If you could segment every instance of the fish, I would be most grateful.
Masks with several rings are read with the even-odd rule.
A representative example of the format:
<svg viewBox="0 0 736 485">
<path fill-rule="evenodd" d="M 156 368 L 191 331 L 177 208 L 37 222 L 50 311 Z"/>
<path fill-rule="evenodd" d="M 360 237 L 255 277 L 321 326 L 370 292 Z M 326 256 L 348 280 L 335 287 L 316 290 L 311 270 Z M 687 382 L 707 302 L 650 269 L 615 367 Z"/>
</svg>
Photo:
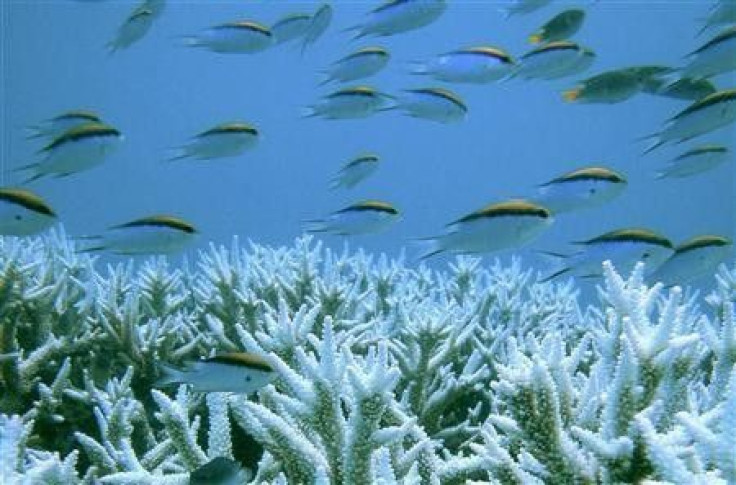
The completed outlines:
<svg viewBox="0 0 736 485">
<path fill-rule="evenodd" d="M 330 189 L 344 188 L 348 189 L 352 188 L 375 172 L 379 164 L 379 157 L 374 154 L 364 154 L 357 157 L 345 164 L 331 182 Z"/>
<path fill-rule="evenodd" d="M 341 89 L 323 97 L 320 102 L 305 109 L 303 117 L 320 117 L 328 119 L 339 119 L 362 118 L 367 117 L 377 112 L 386 105 L 387 101 L 393 99 L 393 96 L 388 95 L 368 86 L 356 86 Z"/>
<path fill-rule="evenodd" d="M 200 47 L 218 53 L 255 53 L 265 50 L 273 45 L 274 39 L 270 30 L 259 23 L 252 21 L 235 21 L 214 26 L 204 30 L 197 35 L 184 37 L 185 44 L 192 47 Z"/>
<path fill-rule="evenodd" d="M 715 86 L 709 79 L 697 79 L 685 77 L 677 77 L 673 79 L 667 76 L 663 77 L 655 76 L 643 82 L 642 92 L 649 94 L 683 100 L 696 101 L 718 91 Z"/>
<path fill-rule="evenodd" d="M 642 140 L 653 139 L 653 143 L 643 153 L 648 153 L 665 144 L 673 141 L 682 142 L 727 126 L 736 120 L 736 89 L 718 91 L 703 98 L 693 103 L 665 122 L 664 128 L 660 132 L 643 137 Z"/>
<path fill-rule="evenodd" d="M 38 124 L 28 127 L 28 138 L 47 138 L 52 139 L 62 135 L 65 132 L 78 126 L 90 123 L 103 123 L 100 115 L 93 111 L 80 109 L 62 113 L 52 118 L 45 120 Z"/>
<path fill-rule="evenodd" d="M 581 168 L 564 174 L 543 184 L 538 187 L 538 194 L 530 200 L 545 207 L 555 214 L 596 207 L 615 199 L 623 192 L 627 185 L 627 179 L 622 175 L 605 167 L 594 166 Z"/>
<path fill-rule="evenodd" d="M 163 387 L 173 384 L 185 384 L 190 385 L 193 391 L 202 393 L 215 392 L 229 392 L 249 395 L 266 386 L 276 378 L 277 374 L 271 365 L 260 355 L 242 352 L 220 354 L 206 359 L 187 362 L 183 370 L 178 369 L 166 364 L 160 363 L 159 368 L 162 375 L 155 383 L 155 387 Z"/>
<path fill-rule="evenodd" d="M 644 228 L 624 228 L 608 232 L 588 240 L 575 242 L 573 244 L 580 246 L 581 250 L 570 255 L 548 252 L 542 253 L 555 259 L 560 267 L 540 281 L 549 281 L 564 274 L 586 278 L 593 278 L 602 276 L 602 262 L 609 260 L 620 274 L 628 274 L 638 261 L 644 261 L 646 265 L 645 274 L 651 274 L 674 253 L 674 248 L 670 240 L 651 230 Z"/>
<path fill-rule="evenodd" d="M 49 228 L 58 221 L 57 215 L 47 203 L 38 195 L 25 189 L 9 187 L 0 187 L 0 235 L 7 236 L 27 236 L 39 234 Z"/>
<path fill-rule="evenodd" d="M 353 52 L 333 63 L 331 67 L 325 71 L 327 78 L 320 84 L 323 85 L 334 81 L 343 82 L 348 82 L 372 76 L 382 70 L 387 64 L 391 57 L 388 51 L 382 47 L 365 47 Z"/>
<path fill-rule="evenodd" d="M 410 117 L 426 119 L 443 123 L 450 123 L 462 121 L 467 117 L 468 109 L 464 101 L 456 94 L 451 91 L 441 88 L 432 87 L 428 88 L 422 88 L 405 90 L 403 95 L 398 98 L 396 104 L 388 109 L 397 109 L 401 110 Z"/>
<path fill-rule="evenodd" d="M 487 83 L 499 80 L 509 76 L 516 67 L 515 61 L 508 53 L 501 49 L 489 46 L 478 46 L 458 50 L 442 54 L 429 61 L 414 63 L 412 74 L 427 75 L 437 80 L 446 82 L 467 83 Z"/>
<path fill-rule="evenodd" d="M 537 10 L 549 4 L 552 0 L 513 0 L 512 4 L 508 7 L 501 9 L 501 11 L 506 18 L 516 15 L 523 14 L 527 14 Z"/>
<path fill-rule="evenodd" d="M 565 40 L 576 34 L 581 28 L 585 18 L 585 11 L 581 9 L 568 9 L 558 14 L 547 22 L 528 38 L 531 44 L 546 43 Z"/>
<path fill-rule="evenodd" d="M 234 121 L 220 124 L 194 136 L 188 144 L 178 149 L 178 153 L 168 160 L 178 160 L 186 158 L 201 160 L 237 156 L 256 146 L 259 140 L 259 130 L 246 122 Z"/>
<path fill-rule="evenodd" d="M 90 169 L 102 163 L 119 145 L 124 138 L 119 130 L 109 125 L 102 123 L 93 122 L 73 127 L 54 139 L 39 152 L 44 155 L 43 160 L 20 167 L 15 171 L 31 170 L 33 173 L 23 184 L 29 183 L 47 175 L 55 175 L 59 177 L 67 176 Z"/>
<path fill-rule="evenodd" d="M 248 482 L 249 478 L 247 473 L 236 461 L 226 457 L 218 456 L 190 473 L 189 481 L 189 485 L 242 485 Z"/>
<path fill-rule="evenodd" d="M 682 69 L 683 77 L 706 78 L 736 70 L 736 26 L 732 26 L 722 31 L 702 46 L 687 55 L 689 61 Z"/>
<path fill-rule="evenodd" d="M 309 28 L 312 21 L 312 15 L 304 13 L 294 13 L 283 17 L 273 24 L 270 28 L 275 44 L 280 44 L 294 40 L 304 36 Z"/>
<path fill-rule="evenodd" d="M 610 104 L 622 102 L 630 98 L 641 91 L 642 87 L 642 83 L 640 78 L 635 72 L 625 69 L 607 71 L 582 81 L 574 88 L 563 92 L 564 101 L 580 103 L 601 103 Z"/>
<path fill-rule="evenodd" d="M 333 17 L 333 7 L 329 4 L 322 4 L 312 17 L 303 37 L 302 47 L 301 50 L 303 54 L 307 47 L 317 41 L 324 33 L 328 29 Z"/>
<path fill-rule="evenodd" d="M 400 212 L 392 205 L 386 202 L 377 200 L 363 200 L 330 214 L 327 218 L 307 221 L 306 232 L 315 233 L 330 233 L 336 235 L 358 235 L 382 232 L 399 220 Z"/>
<path fill-rule="evenodd" d="M 146 7 L 146 3 L 134 9 L 132 12 L 119 27 L 115 36 L 106 46 L 111 54 L 121 49 L 126 49 L 143 38 L 148 32 L 153 24 L 155 18 L 154 11 Z"/>
<path fill-rule="evenodd" d="M 444 252 L 463 254 L 479 254 L 519 248 L 537 238 L 552 225 L 554 218 L 552 214 L 547 208 L 527 200 L 519 199 L 513 199 L 490 204 L 447 225 L 445 234 L 417 240 L 424 248 L 418 259 L 423 260 Z"/>
<path fill-rule="evenodd" d="M 681 178 L 688 177 L 709 171 L 724 163 L 730 159 L 730 151 L 727 147 L 719 145 L 706 145 L 691 149 L 671 161 L 667 167 L 657 173 L 656 179 L 671 178 Z"/>
<path fill-rule="evenodd" d="M 667 286 L 682 285 L 692 282 L 702 277 L 714 274 L 717 267 L 733 255 L 733 245 L 730 239 L 716 235 L 701 235 L 693 238 L 676 247 L 674 252 L 650 277 L 652 281 L 663 283 Z"/>
<path fill-rule="evenodd" d="M 568 41 L 560 41 L 549 43 L 536 48 L 522 56 L 513 75 L 527 79 L 550 79 L 563 77 L 575 74 L 583 71 L 589 67 L 595 55 L 592 51 L 576 43 Z M 581 68 L 581 63 L 587 63 L 586 67 Z"/>
<path fill-rule="evenodd" d="M 104 235 L 94 236 L 85 236 L 81 239 L 94 241 L 94 245 L 83 248 L 79 252 L 89 252 L 108 251 L 116 254 L 125 255 L 168 254 L 179 252 L 192 242 L 198 234 L 197 229 L 185 220 L 171 215 L 152 215 L 110 227 Z"/>
<path fill-rule="evenodd" d="M 389 36 L 410 31 L 424 27 L 436 21 L 444 12 L 447 6 L 446 0 L 391 0 L 381 5 L 370 12 L 366 21 L 346 30 L 356 32 L 354 39 L 370 36 Z"/>
</svg>

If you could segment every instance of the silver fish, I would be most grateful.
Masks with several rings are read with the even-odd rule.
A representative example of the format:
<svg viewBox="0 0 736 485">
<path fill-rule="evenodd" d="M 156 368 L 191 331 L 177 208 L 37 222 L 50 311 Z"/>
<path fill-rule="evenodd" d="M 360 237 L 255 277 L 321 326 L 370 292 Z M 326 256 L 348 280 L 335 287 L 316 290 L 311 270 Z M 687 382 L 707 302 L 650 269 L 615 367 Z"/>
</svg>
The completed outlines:
<svg viewBox="0 0 736 485">
<path fill-rule="evenodd" d="M 106 124 L 93 122 L 71 128 L 56 138 L 39 152 L 45 156 L 42 161 L 21 167 L 16 170 L 30 170 L 34 173 L 23 183 L 28 183 L 47 175 L 66 176 L 92 168 L 104 162 L 105 158 L 117 148 L 123 138 L 119 130 Z"/>
<path fill-rule="evenodd" d="M 457 50 L 440 55 L 429 61 L 421 63 L 416 63 L 412 74 L 427 75 L 441 81 L 463 83 L 486 83 L 502 79 L 510 75 L 516 67 L 515 61 L 509 54 L 498 48 L 487 46 L 479 46 Z"/>
<path fill-rule="evenodd" d="M 94 245 L 82 249 L 81 252 L 109 251 L 116 254 L 127 255 L 156 254 L 168 254 L 180 251 L 192 242 L 198 233 L 194 226 L 180 218 L 168 215 L 153 215 L 111 227 L 104 235 L 83 237 L 83 239 L 94 241 Z"/>
<path fill-rule="evenodd" d="M 363 23 L 349 29 L 357 32 L 355 38 L 360 38 L 366 36 L 388 36 L 413 30 L 426 26 L 437 20 L 447 8 L 446 0 L 393 0 L 387 2 L 370 12 L 368 19 Z"/>
<path fill-rule="evenodd" d="M 38 124 L 28 127 L 29 134 L 27 138 L 38 138 L 42 137 L 52 139 L 62 135 L 65 132 L 73 128 L 90 123 L 102 123 L 102 119 L 97 113 L 87 110 L 73 110 L 58 115 L 52 118 L 45 120 Z"/>
<path fill-rule="evenodd" d="M 153 24 L 155 18 L 154 11 L 146 7 L 144 2 L 144 4 L 134 9 L 133 11 L 119 27 L 114 39 L 107 44 L 110 53 L 114 53 L 120 49 L 126 49 L 143 38 L 148 32 Z"/>
<path fill-rule="evenodd" d="M 395 105 L 387 109 L 397 109 L 401 110 L 410 117 L 426 119 L 436 121 L 442 123 L 449 123 L 462 121 L 466 118 L 468 109 L 463 100 L 456 94 L 448 90 L 441 88 L 421 88 L 406 90 L 399 96 Z"/>
<path fill-rule="evenodd" d="M 620 69 L 605 72 L 589 78 L 580 82 L 576 87 L 563 92 L 563 99 L 569 102 L 584 103 L 604 103 L 609 104 L 622 102 L 630 98 L 641 91 L 642 87 L 642 80 L 636 73 L 627 69 Z"/>
<path fill-rule="evenodd" d="M 303 37 L 302 48 L 302 54 L 308 46 L 314 43 L 322 36 L 329 26 L 333 17 L 333 10 L 331 4 L 323 4 L 312 17 L 309 25 Z"/>
<path fill-rule="evenodd" d="M 189 158 L 201 160 L 237 156 L 252 148 L 259 142 L 259 132 L 254 126 L 241 122 L 230 122 L 218 125 L 199 134 L 192 138 L 188 144 L 180 148 L 179 153 L 169 160 Z"/>
<path fill-rule="evenodd" d="M 387 101 L 394 98 L 393 97 L 367 86 L 358 86 L 338 90 L 322 98 L 320 102 L 307 108 L 304 114 L 305 117 L 322 117 L 328 119 L 338 119 L 361 118 L 367 117 L 377 112 L 386 105 Z"/>
<path fill-rule="evenodd" d="M 185 369 L 181 370 L 162 364 L 158 365 L 163 374 L 156 384 L 157 388 L 173 384 L 189 384 L 195 392 L 230 392 L 242 394 L 251 394 L 265 386 L 274 380 L 277 374 L 269 363 L 260 356 L 249 353 L 226 353 L 210 358 L 187 363 Z"/>
<path fill-rule="evenodd" d="M 305 35 L 312 21 L 312 15 L 304 13 L 298 13 L 294 14 L 290 14 L 282 18 L 272 25 L 270 29 L 275 43 L 280 44 L 302 37 Z"/>
<path fill-rule="evenodd" d="M 529 201 L 519 199 L 490 204 L 447 225 L 445 233 L 418 241 L 426 248 L 419 258 L 421 260 L 448 251 L 454 253 L 467 254 L 486 253 L 503 250 L 519 248 L 537 238 L 550 227 L 554 220 L 551 212 L 544 207 Z"/>
<path fill-rule="evenodd" d="M 644 151 L 647 153 L 666 143 L 674 141 L 681 142 L 726 126 L 736 121 L 736 89 L 718 91 L 695 102 L 668 120 L 661 132 L 646 137 L 643 139 L 654 139 L 653 144 Z"/>
<path fill-rule="evenodd" d="M 194 47 L 201 47 L 217 53 L 254 53 L 262 51 L 273 45 L 274 41 L 271 31 L 266 27 L 256 22 L 250 21 L 237 21 L 211 27 L 194 36 L 185 37 L 185 44 Z"/>
<path fill-rule="evenodd" d="M 533 201 L 545 207 L 555 214 L 599 206 L 612 200 L 620 195 L 627 186 L 627 181 L 624 176 L 610 169 L 603 167 L 586 167 L 569 172 L 539 186 L 538 195 L 532 198 Z"/>
<path fill-rule="evenodd" d="M 646 265 L 646 274 L 651 274 L 668 258 L 673 254 L 674 248 L 671 242 L 664 237 L 648 229 L 636 228 L 626 228 L 608 232 L 589 240 L 572 243 L 582 247 L 581 251 L 568 255 L 547 252 L 546 254 L 558 260 L 560 267 L 542 281 L 547 281 L 565 274 L 586 278 L 599 277 L 602 273 L 602 263 L 607 260 L 611 261 L 617 270 L 623 274 L 629 273 L 638 261 L 644 261 Z"/>
<path fill-rule="evenodd" d="M 682 69 L 683 76 L 697 78 L 710 77 L 736 70 L 736 25 L 722 31 L 712 39 L 688 55 L 689 62 Z"/>
<path fill-rule="evenodd" d="M 718 266 L 733 255 L 733 245 L 731 240 L 722 236 L 704 235 L 693 238 L 678 246 L 670 257 L 651 276 L 651 281 L 661 282 L 668 286 L 676 285 L 684 285 L 707 275 L 712 275 Z"/>
<path fill-rule="evenodd" d="M 400 214 L 398 210 L 390 204 L 382 201 L 374 200 L 366 200 L 351 205 L 338 211 L 334 212 L 324 219 L 307 221 L 306 232 L 323 232 L 338 235 L 356 235 L 381 232 L 399 220 Z"/>
<path fill-rule="evenodd" d="M 333 179 L 330 185 L 330 189 L 344 188 L 348 189 L 352 188 L 375 172 L 379 164 L 379 157 L 374 154 L 364 154 L 352 160 L 343 166 L 339 172 Z"/>
<path fill-rule="evenodd" d="M 6 187 L 0 187 L 0 235 L 9 236 L 23 236 L 34 235 L 44 231 L 57 222 L 57 216 L 47 203 L 39 196 L 25 189 Z"/>
<path fill-rule="evenodd" d="M 333 81 L 344 82 L 352 81 L 372 76 L 382 70 L 387 64 L 390 58 L 389 52 L 385 49 L 381 47 L 367 47 L 358 50 L 336 61 L 325 73 L 328 77 L 320 84 L 326 84 Z"/>
<path fill-rule="evenodd" d="M 732 0 L 717 0 L 712 7 L 708 15 L 704 20 L 705 24 L 700 32 L 701 33 L 710 28 L 721 25 L 726 25 L 736 23 L 736 3 Z"/>
<path fill-rule="evenodd" d="M 565 40 L 571 37 L 579 31 L 585 18 L 585 11 L 581 9 L 569 9 L 558 14 L 547 22 L 528 38 L 532 44 L 546 43 Z"/>
<path fill-rule="evenodd" d="M 589 68 L 596 55 L 590 50 L 576 43 L 568 41 L 550 42 L 521 56 L 519 66 L 513 75 L 528 79 L 552 79 L 564 77 L 576 74 Z"/>
<path fill-rule="evenodd" d="M 688 177 L 709 171 L 726 162 L 730 156 L 730 151 L 727 147 L 718 145 L 705 145 L 689 150 L 671 161 L 667 167 L 657 173 L 656 178 L 660 179 L 665 178 L 681 178 Z"/>
</svg>

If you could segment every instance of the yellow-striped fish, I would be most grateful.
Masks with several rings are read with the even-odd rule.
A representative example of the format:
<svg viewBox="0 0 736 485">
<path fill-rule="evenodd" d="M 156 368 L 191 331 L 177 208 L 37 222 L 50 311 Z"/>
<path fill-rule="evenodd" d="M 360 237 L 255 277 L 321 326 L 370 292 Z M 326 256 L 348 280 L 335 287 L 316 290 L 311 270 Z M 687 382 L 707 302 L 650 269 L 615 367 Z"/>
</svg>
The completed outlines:
<svg viewBox="0 0 736 485">
<path fill-rule="evenodd" d="M 344 82 L 352 81 L 372 76 L 382 70 L 387 64 L 390 58 L 389 52 L 385 49 L 381 47 L 368 47 L 357 50 L 333 63 L 331 67 L 325 71 L 327 77 L 321 84 L 326 84 L 333 81 Z"/>
<path fill-rule="evenodd" d="M 364 22 L 347 30 L 356 32 L 355 39 L 367 36 L 389 36 L 417 29 L 430 24 L 439 18 L 447 8 L 447 2 L 443 0 L 391 0 L 374 9 Z"/>
<path fill-rule="evenodd" d="M 189 158 L 200 160 L 239 156 L 247 150 L 255 147 L 259 139 L 259 131 L 253 126 L 245 122 L 235 121 L 220 124 L 194 136 L 187 144 L 178 149 L 178 153 L 169 160 Z"/>
<path fill-rule="evenodd" d="M 39 196 L 25 189 L 6 187 L 0 187 L 0 235 L 8 236 L 25 236 L 37 234 L 47 229 L 57 221 L 57 216 L 48 204 Z"/>
<path fill-rule="evenodd" d="M 488 83 L 502 79 L 510 75 L 516 67 L 514 59 L 505 51 L 499 48 L 488 46 L 478 46 L 458 50 L 442 54 L 426 62 L 420 63 L 415 63 L 413 74 L 427 75 L 441 81 L 461 83 Z"/>
<path fill-rule="evenodd" d="M 713 275 L 717 267 L 733 255 L 733 245 L 730 239 L 715 235 L 701 235 L 693 238 L 676 247 L 674 253 L 651 276 L 651 281 L 660 282 L 668 286 L 686 284 L 705 276 Z"/>
<path fill-rule="evenodd" d="M 104 235 L 83 238 L 95 241 L 94 245 L 83 249 L 82 252 L 108 251 L 116 254 L 127 255 L 158 254 L 168 254 L 181 251 L 194 240 L 198 233 L 195 227 L 183 219 L 169 215 L 153 215 L 110 227 Z"/>
<path fill-rule="evenodd" d="M 255 53 L 265 50 L 275 43 L 270 29 L 254 21 L 235 21 L 211 27 L 193 36 L 185 37 L 186 44 L 193 47 L 201 47 L 217 53 Z"/>
<path fill-rule="evenodd" d="M 269 363 L 262 357 L 256 354 L 242 352 L 221 354 L 210 358 L 187 362 L 185 369 L 180 370 L 165 364 L 158 364 L 162 375 L 156 383 L 157 388 L 173 384 L 189 384 L 195 392 L 230 392 L 244 394 L 251 394 L 270 383 L 276 377 L 277 373 Z"/>
<path fill-rule="evenodd" d="M 593 166 L 581 168 L 564 174 L 538 186 L 538 195 L 532 199 L 547 208 L 555 214 L 599 206 L 612 200 L 620 195 L 627 186 L 627 181 L 624 176 L 606 167 Z"/>
<path fill-rule="evenodd" d="M 337 211 L 322 219 L 307 221 L 306 232 L 329 233 L 337 235 L 356 235 L 381 232 L 385 230 L 400 219 L 400 213 L 396 208 L 387 202 L 375 200 L 363 200 Z"/>
</svg>

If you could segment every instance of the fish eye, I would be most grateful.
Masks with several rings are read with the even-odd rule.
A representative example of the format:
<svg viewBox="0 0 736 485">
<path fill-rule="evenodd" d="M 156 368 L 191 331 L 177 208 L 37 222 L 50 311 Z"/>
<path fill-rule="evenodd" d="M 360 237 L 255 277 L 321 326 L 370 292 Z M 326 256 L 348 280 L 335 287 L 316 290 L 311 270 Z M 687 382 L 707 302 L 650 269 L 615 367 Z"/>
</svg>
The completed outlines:
<svg viewBox="0 0 736 485">
<path fill-rule="evenodd" d="M 18 215 L 15 215 L 15 220 L 18 221 L 22 220 L 22 216 L 20 214 L 16 214 Z"/>
<path fill-rule="evenodd" d="M 646 259 L 650 257 L 650 254 L 647 252 L 646 252 L 642 255 L 642 259 Z"/>
<path fill-rule="evenodd" d="M 252 377 L 250 376 L 246 376 L 246 382 L 248 382 L 252 381 Z"/>
<path fill-rule="evenodd" d="M 595 188 L 591 188 L 589 191 L 589 192 L 591 195 L 595 195 L 596 194 L 596 190 Z"/>
</svg>

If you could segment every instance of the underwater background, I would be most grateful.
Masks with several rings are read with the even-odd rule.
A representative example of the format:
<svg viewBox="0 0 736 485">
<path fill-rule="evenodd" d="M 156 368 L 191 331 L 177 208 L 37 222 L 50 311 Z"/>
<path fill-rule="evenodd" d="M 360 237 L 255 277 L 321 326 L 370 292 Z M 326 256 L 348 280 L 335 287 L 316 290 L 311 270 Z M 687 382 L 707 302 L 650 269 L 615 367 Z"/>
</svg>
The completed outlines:
<svg viewBox="0 0 736 485">
<path fill-rule="evenodd" d="M 287 43 L 253 54 L 220 54 L 184 46 L 181 37 L 228 20 L 246 18 L 269 24 L 289 13 L 316 10 L 317 2 L 170 2 L 143 39 L 110 55 L 105 46 L 135 4 L 128 2 L 59 1 L 4 1 L 3 75 L 2 185 L 18 184 L 24 176 L 6 170 L 32 162 L 40 144 L 24 139 L 22 128 L 74 108 L 94 109 L 124 134 L 124 141 L 103 166 L 63 179 L 42 179 L 32 185 L 56 210 L 70 235 L 98 234 L 108 226 L 151 213 L 173 213 L 191 222 L 202 232 L 193 249 L 228 240 L 235 234 L 269 246 L 286 244 L 303 232 L 303 223 L 364 198 L 387 200 L 400 210 L 403 219 L 383 233 L 351 237 L 327 236 L 324 243 L 340 248 L 347 239 L 352 247 L 396 255 L 411 239 L 439 234 L 445 224 L 492 201 L 529 194 L 536 185 L 584 165 L 604 165 L 625 175 L 630 181 L 624 195 L 604 206 L 557 217 L 553 227 L 529 247 L 565 253 L 569 241 L 585 240 L 618 227 L 648 227 L 678 243 L 697 234 L 735 235 L 734 168 L 732 160 L 712 171 L 690 178 L 654 180 L 655 171 L 684 150 L 684 145 L 666 146 L 642 157 L 648 143 L 635 140 L 658 131 L 664 121 L 688 105 L 687 101 L 641 94 L 619 104 L 572 104 L 562 101 L 561 92 L 594 73 L 630 65 L 676 65 L 708 36 L 695 37 L 709 8 L 706 1 L 555 3 L 528 14 L 504 19 L 502 2 L 453 2 L 438 20 L 423 28 L 390 37 L 353 40 L 343 29 L 359 23 L 373 5 L 368 2 L 335 2 L 333 22 L 320 39 L 301 54 L 299 43 Z M 338 85 L 319 86 L 321 69 L 359 47 L 381 44 L 393 55 L 387 67 L 375 77 L 358 81 L 388 92 L 443 83 L 411 74 L 409 63 L 463 46 L 485 44 L 501 47 L 517 57 L 528 50 L 527 36 L 552 15 L 570 6 L 586 6 L 586 20 L 574 39 L 598 53 L 592 68 L 579 76 L 550 81 L 513 79 L 489 84 L 447 85 L 466 100 L 469 115 L 462 122 L 445 124 L 406 117 L 391 111 L 356 120 L 301 118 L 301 110 Z M 237 119 L 254 124 L 263 136 L 258 146 L 240 156 L 218 160 L 165 163 L 172 147 L 180 146 L 189 136 L 217 123 Z M 383 161 L 375 174 L 352 190 L 329 191 L 329 180 L 345 162 L 366 151 L 378 153 Z M 728 144 L 734 135 L 733 125 L 697 140 Z M 734 84 L 732 72 L 713 79 L 721 89 Z M 409 243 L 407 257 L 417 255 Z"/>
</svg>

